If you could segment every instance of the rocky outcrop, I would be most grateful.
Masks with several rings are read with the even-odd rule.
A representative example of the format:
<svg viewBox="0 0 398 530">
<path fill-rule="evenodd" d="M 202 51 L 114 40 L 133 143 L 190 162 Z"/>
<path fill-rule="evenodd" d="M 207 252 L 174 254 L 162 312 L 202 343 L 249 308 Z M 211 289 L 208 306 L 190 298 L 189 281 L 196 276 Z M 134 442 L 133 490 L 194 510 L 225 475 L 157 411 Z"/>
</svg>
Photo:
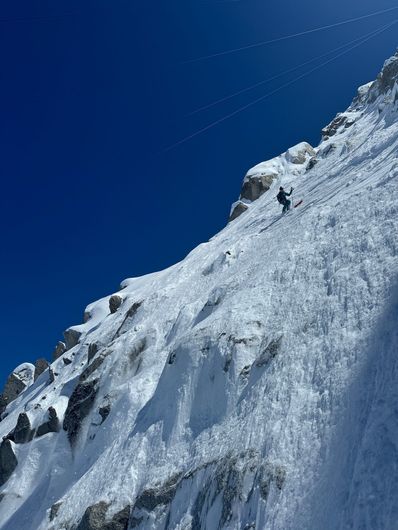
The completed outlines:
<svg viewBox="0 0 398 530">
<path fill-rule="evenodd" d="M 143 491 L 136 499 L 130 518 L 130 527 L 144 529 L 148 527 L 155 518 L 160 527 L 167 529 L 184 527 L 177 513 L 190 519 L 190 530 L 199 530 L 204 527 L 208 514 L 212 511 L 214 528 L 240 528 L 238 516 L 233 507 L 237 505 L 244 506 L 249 499 L 256 495 L 258 502 L 266 502 L 272 489 L 275 495 L 284 487 L 286 473 L 283 467 L 263 460 L 258 452 L 253 450 L 248 450 L 237 455 L 230 454 L 219 460 L 206 463 L 185 474 L 176 474 L 163 484 Z M 247 520 L 251 514 L 247 512 L 246 516 Z"/>
<path fill-rule="evenodd" d="M 107 513 L 110 505 L 103 501 L 87 508 L 82 519 L 76 529 L 77 530 L 127 530 L 129 521 L 130 511 L 130 506 L 126 506 L 124 509 L 117 513 L 111 518 L 107 520 Z"/>
<path fill-rule="evenodd" d="M 88 363 L 90 363 L 97 353 L 99 349 L 99 347 L 97 343 L 90 343 L 88 349 Z"/>
<path fill-rule="evenodd" d="M 27 414 L 23 412 L 19 414 L 16 427 L 14 429 L 11 436 L 13 440 L 16 444 L 23 444 L 29 442 L 33 439 L 34 435 L 34 431 L 32 430 L 31 425 L 29 418 Z"/>
<path fill-rule="evenodd" d="M 47 360 L 43 358 L 39 358 L 35 363 L 34 380 L 35 382 L 41 374 L 45 372 L 48 368 L 49 364 Z"/>
<path fill-rule="evenodd" d="M 281 348 L 282 336 L 277 339 L 271 340 L 265 349 L 255 361 L 255 366 L 262 367 L 268 365 L 271 360 L 278 354 Z"/>
<path fill-rule="evenodd" d="M 110 355 L 111 351 L 104 351 L 99 355 L 95 357 L 93 361 L 89 364 L 81 374 L 79 379 L 81 382 L 86 381 L 89 377 L 91 375 L 102 365 L 106 358 Z"/>
<path fill-rule="evenodd" d="M 238 217 L 248 209 L 248 205 L 242 202 L 242 201 L 238 201 L 232 205 L 231 211 L 228 222 L 232 221 Z"/>
<path fill-rule="evenodd" d="M 2 394 L 1 396 L 0 394 L 0 422 L 3 414 L 6 409 L 7 405 L 8 405 L 7 401 Z"/>
<path fill-rule="evenodd" d="M 180 484 L 181 474 L 177 474 L 172 477 L 163 485 L 159 488 L 153 488 L 144 490 L 136 500 L 134 507 L 135 510 L 144 510 L 151 512 L 160 505 L 164 506 L 169 504 L 173 499 L 177 489 Z"/>
<path fill-rule="evenodd" d="M 259 175 L 255 175 L 245 178 L 243 185 L 241 190 L 240 199 L 245 199 L 250 201 L 254 201 L 258 199 L 261 195 L 270 189 L 271 185 L 277 176 L 276 174 L 261 174 Z"/>
<path fill-rule="evenodd" d="M 0 415 L 4 412 L 7 406 L 13 401 L 29 386 L 34 382 L 34 372 L 35 370 L 33 365 L 25 362 L 25 364 L 18 366 L 10 375 L 7 380 L 2 393 L 0 396 Z"/>
<path fill-rule="evenodd" d="M 302 142 L 289 149 L 286 153 L 286 159 L 293 164 L 297 165 L 301 165 L 307 162 L 309 158 L 313 157 L 317 154 L 310 144 L 306 142 Z"/>
<path fill-rule="evenodd" d="M 390 58 L 385 62 L 383 67 L 377 78 L 371 86 L 370 85 L 367 101 L 372 104 L 380 95 L 385 95 L 393 89 L 395 84 L 398 84 L 398 49 L 394 56 Z"/>
<path fill-rule="evenodd" d="M 127 312 L 121 324 L 114 335 L 112 339 L 113 340 L 122 334 L 126 331 L 125 327 L 127 328 L 126 324 L 131 322 L 131 321 L 135 316 L 137 312 L 143 303 L 143 300 L 142 300 L 138 302 L 134 302 Z"/>
<path fill-rule="evenodd" d="M 279 491 L 283 488 L 286 478 L 286 470 L 282 467 L 278 465 L 272 465 L 266 464 L 260 469 L 259 478 L 260 494 L 264 500 L 267 500 L 272 486 L 274 485 Z"/>
<path fill-rule="evenodd" d="M 77 345 L 79 341 L 81 336 L 81 332 L 72 327 L 64 331 L 63 335 L 65 340 L 66 350 L 68 350 L 72 348 Z"/>
<path fill-rule="evenodd" d="M 115 294 L 111 296 L 109 300 L 109 307 L 111 314 L 113 314 L 118 310 L 121 305 L 123 301 L 123 298 L 119 295 Z"/>
<path fill-rule="evenodd" d="M 49 518 L 51 523 L 55 518 L 56 518 L 60 509 L 62 505 L 62 502 L 58 502 L 56 503 L 55 503 L 51 506 L 50 511 Z"/>
<path fill-rule="evenodd" d="M 352 126 L 355 122 L 356 118 L 349 113 L 338 113 L 329 125 L 322 129 L 322 139 L 325 140 L 335 135 L 340 131 L 348 128 Z"/>
<path fill-rule="evenodd" d="M 101 417 L 101 424 L 106 420 L 109 415 L 111 411 L 111 404 L 108 402 L 99 408 L 99 414 Z"/>
<path fill-rule="evenodd" d="M 60 357 L 66 352 L 67 348 L 65 343 L 61 341 L 59 341 L 56 346 L 54 351 L 52 355 L 53 361 L 57 360 Z"/>
<path fill-rule="evenodd" d="M 306 171 L 310 171 L 318 162 L 318 159 L 315 157 L 311 157 L 306 167 Z"/>
<path fill-rule="evenodd" d="M 68 438 L 72 446 L 74 445 L 77 440 L 83 421 L 89 414 L 94 404 L 98 389 L 97 388 L 98 379 L 84 383 L 79 383 L 74 390 L 69 400 L 64 419 L 63 428 L 68 433 Z"/>
<path fill-rule="evenodd" d="M 18 461 L 14 452 L 11 440 L 4 440 L 0 445 L 0 486 L 6 483 L 11 476 L 18 465 Z"/>
<path fill-rule="evenodd" d="M 51 406 L 48 410 L 48 420 L 44 423 L 39 426 L 36 433 L 36 436 L 39 437 L 43 436 L 49 433 L 55 433 L 60 431 L 60 422 L 58 418 L 56 410 Z"/>
<path fill-rule="evenodd" d="M 316 152 L 308 142 L 302 142 L 290 148 L 279 156 L 259 164 L 250 169 L 244 178 L 239 199 L 237 202 L 232 205 L 229 220 L 229 222 L 235 219 L 250 208 L 250 204 L 258 199 L 265 193 L 270 190 L 276 180 L 282 181 L 285 175 L 291 176 L 300 174 L 307 169 L 307 165 L 310 159 L 315 158 Z"/>
</svg>

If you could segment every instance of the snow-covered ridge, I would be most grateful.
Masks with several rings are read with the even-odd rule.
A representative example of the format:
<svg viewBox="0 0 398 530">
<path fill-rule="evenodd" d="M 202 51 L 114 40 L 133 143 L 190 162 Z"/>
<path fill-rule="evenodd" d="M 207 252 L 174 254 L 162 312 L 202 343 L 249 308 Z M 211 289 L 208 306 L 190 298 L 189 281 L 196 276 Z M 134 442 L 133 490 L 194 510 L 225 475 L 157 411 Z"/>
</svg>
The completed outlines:
<svg viewBox="0 0 398 530">
<path fill-rule="evenodd" d="M 280 155 L 270 160 L 258 164 L 249 170 L 244 178 L 240 195 L 239 200 L 232 204 L 229 221 L 232 221 L 247 210 L 252 202 L 256 200 L 273 187 L 274 182 L 281 182 L 284 176 L 297 176 L 309 169 L 316 163 L 316 151 L 306 142 L 301 142 Z"/>
<path fill-rule="evenodd" d="M 397 477 L 392 471 L 398 456 L 396 416 L 397 391 L 398 243 L 398 210 L 396 199 L 398 168 L 397 72 L 395 58 L 387 62 L 377 81 L 361 89 L 348 111 L 326 130 L 322 143 L 312 152 L 305 143 L 247 172 L 246 183 L 254 176 L 273 175 L 268 192 L 246 201 L 247 211 L 209 241 L 198 246 L 183 261 L 166 270 L 123 282 L 120 291 L 87 306 L 83 324 L 68 329 L 50 367 L 27 365 L 15 371 L 16 380 L 26 376 L 23 389 L 6 403 L 0 427 L 0 526 L 1 530 L 172 530 L 261 530 L 334 529 L 383 530 L 396 528 L 398 508 Z M 277 185 L 293 186 L 304 204 L 282 218 L 275 197 Z"/>
<path fill-rule="evenodd" d="M 312 169 L 319 159 L 318 154 L 323 155 L 327 154 L 329 148 L 335 144 L 328 142 L 322 149 L 322 144 L 332 137 L 341 133 L 346 129 L 352 126 L 362 115 L 364 111 L 373 111 L 376 105 L 380 113 L 387 106 L 395 105 L 398 100 L 398 50 L 394 56 L 385 61 L 383 68 L 376 80 L 358 88 L 357 95 L 349 108 L 344 112 L 340 112 L 322 131 L 322 142 L 318 148 L 314 149 L 306 142 L 302 142 L 273 159 L 259 163 L 249 170 L 244 178 L 239 200 L 232 204 L 229 221 L 232 221 L 248 210 L 250 204 L 264 193 L 275 187 L 274 181 L 282 182 L 285 176 L 302 174 Z"/>
</svg>

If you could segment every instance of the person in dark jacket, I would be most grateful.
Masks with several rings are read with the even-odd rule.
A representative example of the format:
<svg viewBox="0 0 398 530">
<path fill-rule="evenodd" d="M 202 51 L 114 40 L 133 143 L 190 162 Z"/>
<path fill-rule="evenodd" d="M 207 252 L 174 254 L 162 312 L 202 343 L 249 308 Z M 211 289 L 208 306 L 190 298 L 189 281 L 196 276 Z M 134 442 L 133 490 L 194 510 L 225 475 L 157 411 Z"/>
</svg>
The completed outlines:
<svg viewBox="0 0 398 530">
<path fill-rule="evenodd" d="M 283 187 L 280 187 L 279 190 L 277 197 L 278 202 L 283 205 L 283 208 L 282 213 L 286 212 L 290 209 L 291 201 L 286 198 L 291 195 L 293 191 L 293 190 L 292 186 L 289 194 L 286 192 Z"/>
</svg>

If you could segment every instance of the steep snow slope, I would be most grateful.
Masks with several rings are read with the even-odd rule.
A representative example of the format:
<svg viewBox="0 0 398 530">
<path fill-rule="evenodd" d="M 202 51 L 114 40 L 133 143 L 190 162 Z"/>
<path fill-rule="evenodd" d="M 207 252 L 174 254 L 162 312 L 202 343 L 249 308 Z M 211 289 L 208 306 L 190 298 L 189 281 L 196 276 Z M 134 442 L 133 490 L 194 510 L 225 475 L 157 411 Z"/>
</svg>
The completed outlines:
<svg viewBox="0 0 398 530">
<path fill-rule="evenodd" d="M 87 322 L 78 327 L 80 339 L 8 407 L 0 426 L 3 437 L 19 426 L 0 452 L 0 467 L 16 458 L 18 463 L 1 490 L 0 523 L 1 530 L 90 529 L 267 529 L 278 530 L 361 529 L 382 530 L 398 528 L 398 390 L 397 379 L 398 257 L 398 205 L 395 195 L 398 180 L 397 57 L 386 64 L 392 84 L 382 78 L 362 89 L 350 109 L 324 130 L 325 139 L 317 149 L 317 163 L 312 169 L 283 174 L 249 209 L 212 239 L 196 248 L 180 263 L 162 272 L 124 281 L 120 306 L 113 314 L 109 313 L 109 296 L 89 306 Z M 293 187 L 305 203 L 282 218 L 275 195 L 280 184 Z M 65 429 L 54 428 L 33 439 L 35 429 L 50 423 L 50 406 Z"/>
</svg>

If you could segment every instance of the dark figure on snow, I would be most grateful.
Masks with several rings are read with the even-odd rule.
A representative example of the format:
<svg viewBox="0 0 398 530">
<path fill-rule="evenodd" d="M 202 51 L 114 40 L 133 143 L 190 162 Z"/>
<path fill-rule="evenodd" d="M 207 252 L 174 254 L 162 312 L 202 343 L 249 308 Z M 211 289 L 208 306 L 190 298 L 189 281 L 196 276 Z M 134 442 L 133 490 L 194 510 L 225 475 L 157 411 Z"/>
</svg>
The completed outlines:
<svg viewBox="0 0 398 530">
<path fill-rule="evenodd" d="M 293 191 L 293 188 L 291 188 L 290 193 L 286 192 L 283 187 L 280 187 L 279 190 L 277 197 L 278 202 L 283 205 L 283 208 L 282 213 L 286 212 L 290 209 L 291 201 L 286 198 L 291 195 Z"/>
</svg>

